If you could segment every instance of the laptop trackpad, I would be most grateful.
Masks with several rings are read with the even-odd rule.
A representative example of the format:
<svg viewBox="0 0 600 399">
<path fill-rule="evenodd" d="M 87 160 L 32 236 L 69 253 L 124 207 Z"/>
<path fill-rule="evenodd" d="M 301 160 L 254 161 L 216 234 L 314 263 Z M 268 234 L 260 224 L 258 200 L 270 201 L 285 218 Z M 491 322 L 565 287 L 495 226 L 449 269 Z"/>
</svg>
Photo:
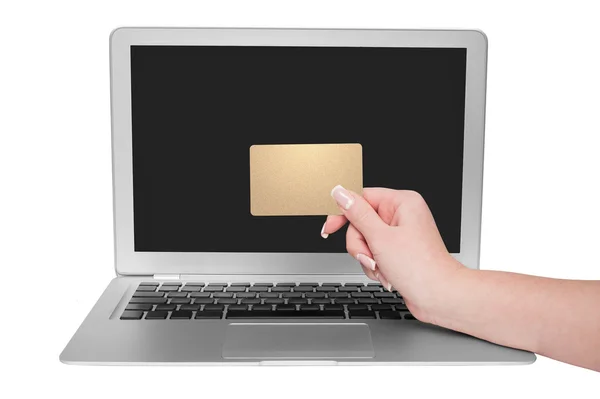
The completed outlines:
<svg viewBox="0 0 600 399">
<path fill-rule="evenodd" d="M 361 323 L 342 324 L 328 323 L 231 323 L 227 328 L 222 353 L 223 359 L 320 359 L 343 358 L 373 358 L 374 354 L 369 326 Z"/>
</svg>

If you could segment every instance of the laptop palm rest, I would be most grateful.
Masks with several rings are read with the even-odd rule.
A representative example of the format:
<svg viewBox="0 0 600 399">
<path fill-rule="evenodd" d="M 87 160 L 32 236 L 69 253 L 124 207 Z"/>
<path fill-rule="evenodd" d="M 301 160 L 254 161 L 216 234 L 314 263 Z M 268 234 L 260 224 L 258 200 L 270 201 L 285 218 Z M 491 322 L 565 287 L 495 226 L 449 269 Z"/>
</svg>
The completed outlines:
<svg viewBox="0 0 600 399">
<path fill-rule="evenodd" d="M 374 354 L 369 326 L 361 323 L 262 323 L 233 323 L 227 326 L 222 353 L 223 359 L 321 359 L 344 358 L 373 358 Z"/>
</svg>

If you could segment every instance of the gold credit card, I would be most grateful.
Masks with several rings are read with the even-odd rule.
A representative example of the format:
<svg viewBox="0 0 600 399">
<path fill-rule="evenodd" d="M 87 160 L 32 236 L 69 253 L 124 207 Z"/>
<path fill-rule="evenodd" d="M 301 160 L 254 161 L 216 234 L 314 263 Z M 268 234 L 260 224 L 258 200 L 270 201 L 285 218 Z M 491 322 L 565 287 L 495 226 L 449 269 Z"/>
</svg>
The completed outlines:
<svg viewBox="0 0 600 399">
<path fill-rule="evenodd" d="M 250 213 L 255 216 L 338 215 L 342 212 L 330 195 L 332 188 L 339 184 L 348 189 L 362 194 L 362 145 L 354 144 L 304 144 L 282 145 L 254 145 L 250 147 Z"/>
</svg>

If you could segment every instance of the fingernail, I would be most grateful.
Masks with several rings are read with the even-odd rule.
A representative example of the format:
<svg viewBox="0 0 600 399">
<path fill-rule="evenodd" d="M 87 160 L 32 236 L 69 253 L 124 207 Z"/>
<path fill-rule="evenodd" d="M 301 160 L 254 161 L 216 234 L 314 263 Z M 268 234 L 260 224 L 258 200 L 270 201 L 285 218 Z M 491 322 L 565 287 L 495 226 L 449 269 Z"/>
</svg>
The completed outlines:
<svg viewBox="0 0 600 399">
<path fill-rule="evenodd" d="M 350 193 L 344 188 L 340 185 L 338 185 L 333 188 L 330 195 L 334 198 L 338 205 L 347 210 L 353 205 L 354 199 Z"/>
<path fill-rule="evenodd" d="M 392 290 L 392 286 L 382 274 L 378 272 L 376 272 L 375 275 L 380 282 L 386 290 L 387 289 L 390 293 Z"/>
<path fill-rule="evenodd" d="M 326 221 L 323 225 L 321 232 L 321 237 L 325 239 L 327 239 L 329 235 L 329 234 L 324 232 L 326 225 Z"/>
<path fill-rule="evenodd" d="M 375 260 L 368 256 L 361 253 L 360 253 L 358 254 L 357 254 L 356 258 L 360 263 L 362 266 L 374 271 L 376 270 L 376 264 Z"/>
</svg>

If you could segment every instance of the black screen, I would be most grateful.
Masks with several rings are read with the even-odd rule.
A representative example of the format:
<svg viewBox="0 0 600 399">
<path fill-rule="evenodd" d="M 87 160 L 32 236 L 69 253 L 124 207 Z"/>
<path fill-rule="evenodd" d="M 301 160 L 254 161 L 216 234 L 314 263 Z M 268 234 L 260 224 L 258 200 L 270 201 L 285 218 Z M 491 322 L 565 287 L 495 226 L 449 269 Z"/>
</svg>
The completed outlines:
<svg viewBox="0 0 600 399">
<path fill-rule="evenodd" d="M 197 252 L 345 252 L 345 233 L 336 233 L 325 240 L 319 235 L 325 217 L 257 217 L 250 214 L 249 147 L 254 144 L 361 143 L 363 148 L 363 181 L 365 187 L 377 186 L 419 191 L 428 202 L 448 250 L 453 253 L 460 252 L 461 210 L 465 95 L 466 48 L 264 47 L 211 46 L 131 46 L 134 211 L 135 251 Z"/>
</svg>

